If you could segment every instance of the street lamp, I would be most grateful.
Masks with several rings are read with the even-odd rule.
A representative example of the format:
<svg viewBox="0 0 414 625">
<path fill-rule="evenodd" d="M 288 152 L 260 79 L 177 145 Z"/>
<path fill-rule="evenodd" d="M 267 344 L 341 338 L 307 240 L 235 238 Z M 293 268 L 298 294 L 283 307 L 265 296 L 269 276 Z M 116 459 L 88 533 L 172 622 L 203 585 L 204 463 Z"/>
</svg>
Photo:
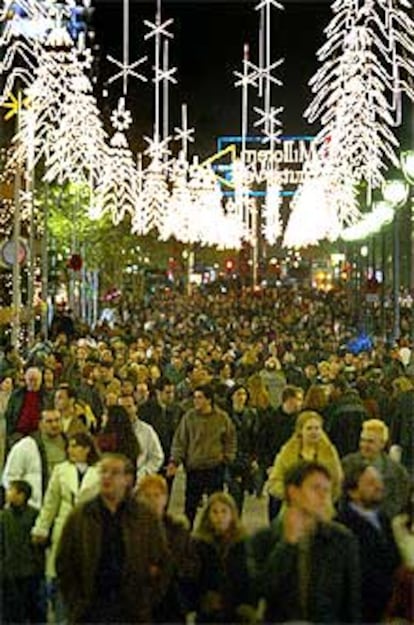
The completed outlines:
<svg viewBox="0 0 414 625">
<path fill-rule="evenodd" d="M 400 245 L 399 222 L 399 211 L 395 209 L 394 219 L 394 260 L 393 264 L 394 308 L 394 320 L 393 337 L 396 342 L 400 337 L 400 304 L 399 300 L 400 296 Z M 392 179 L 384 182 L 382 189 L 383 198 L 387 201 L 396 209 L 401 207 L 406 203 L 409 192 L 409 186 L 404 180 L 398 179 Z"/>
<path fill-rule="evenodd" d="M 401 153 L 401 159 L 400 157 L 402 169 L 405 178 L 410 184 L 414 184 L 414 150 L 409 150 Z"/>
<path fill-rule="evenodd" d="M 402 152 L 400 157 L 402 170 L 405 179 L 410 185 L 414 185 L 414 150 L 407 150 L 409 151 Z M 412 198 L 409 207 L 409 214 L 411 229 L 410 233 L 411 239 L 410 268 L 410 289 L 413 298 L 414 296 L 414 222 L 414 206 Z M 414 346 L 414 302 L 412 299 L 412 304 L 411 313 L 412 317 L 411 328 L 411 339 Z"/>
<path fill-rule="evenodd" d="M 407 200 L 408 196 L 409 190 L 408 184 L 404 181 L 400 179 L 393 179 L 391 180 L 385 181 L 382 187 L 382 193 L 384 200 L 390 203 L 394 208 L 398 208 L 404 205 Z"/>
</svg>

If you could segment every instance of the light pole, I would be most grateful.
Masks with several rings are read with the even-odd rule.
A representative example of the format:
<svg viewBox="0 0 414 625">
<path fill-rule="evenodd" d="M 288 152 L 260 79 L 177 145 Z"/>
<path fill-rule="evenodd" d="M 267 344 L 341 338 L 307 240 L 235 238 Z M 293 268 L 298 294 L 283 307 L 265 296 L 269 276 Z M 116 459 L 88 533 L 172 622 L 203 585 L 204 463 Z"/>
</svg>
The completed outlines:
<svg viewBox="0 0 414 625">
<path fill-rule="evenodd" d="M 411 245 L 410 248 L 410 279 L 409 283 L 411 296 L 411 342 L 414 347 L 414 201 L 411 192 L 411 188 L 414 183 L 414 150 L 409 150 L 401 153 L 401 161 L 402 171 L 405 179 L 409 184 L 410 186 L 408 198 L 409 202 L 409 214 L 411 227 L 410 232 Z"/>
<path fill-rule="evenodd" d="M 399 221 L 399 211 L 395 209 L 394 218 L 394 234 L 393 257 L 393 289 L 394 311 L 393 336 L 394 341 L 398 341 L 400 337 L 400 244 Z M 398 179 L 393 179 L 385 182 L 382 188 L 382 192 L 384 200 L 390 203 L 396 209 L 402 207 L 407 201 L 409 189 L 405 181 Z"/>
</svg>

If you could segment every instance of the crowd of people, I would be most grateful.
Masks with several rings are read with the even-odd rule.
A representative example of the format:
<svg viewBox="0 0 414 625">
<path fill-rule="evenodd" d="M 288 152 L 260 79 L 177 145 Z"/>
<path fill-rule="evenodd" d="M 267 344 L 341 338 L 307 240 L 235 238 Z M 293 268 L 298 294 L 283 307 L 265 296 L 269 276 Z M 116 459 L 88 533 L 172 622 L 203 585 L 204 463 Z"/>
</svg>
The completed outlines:
<svg viewBox="0 0 414 625">
<path fill-rule="evenodd" d="M 106 623 L 263 622 L 365 623 L 414 621 L 414 353 L 406 336 L 392 345 L 378 337 L 358 339 L 342 293 L 327 297 L 311 291 L 284 288 L 260 293 L 194 294 L 191 298 L 171 292 L 157 294 L 114 328 L 104 324 L 92 330 L 55 319 L 50 339 L 40 338 L 24 355 L 6 344 L 0 366 L 0 463 L 4 495 L 0 519 L 1 578 L 4 622 Z M 245 497 L 263 498 L 268 504 L 268 525 L 252 533 L 246 527 Z M 181 519 L 168 512 L 175 478 L 180 470 L 185 472 L 184 515 Z"/>
</svg>

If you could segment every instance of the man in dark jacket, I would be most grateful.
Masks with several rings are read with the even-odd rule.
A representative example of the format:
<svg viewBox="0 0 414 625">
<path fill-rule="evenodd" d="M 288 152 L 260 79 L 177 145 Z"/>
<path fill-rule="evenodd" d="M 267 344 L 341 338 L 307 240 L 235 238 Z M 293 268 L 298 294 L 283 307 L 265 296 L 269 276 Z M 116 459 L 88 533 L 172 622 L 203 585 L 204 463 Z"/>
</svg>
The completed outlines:
<svg viewBox="0 0 414 625">
<path fill-rule="evenodd" d="M 171 447 L 174 434 L 182 415 L 182 411 L 179 405 L 175 400 L 175 387 L 168 378 L 163 377 L 158 380 L 156 387 L 156 397 L 148 400 L 142 404 L 138 405 L 138 414 L 140 419 L 148 423 L 153 427 L 159 438 L 164 454 L 165 459 L 168 461 L 171 455 Z M 169 490 L 171 492 L 173 477 L 167 479 Z M 165 475 L 167 467 L 163 467 L 160 472 Z"/>
<path fill-rule="evenodd" d="M 385 609 L 391 595 L 393 575 L 399 563 L 398 551 L 393 536 L 389 520 L 379 509 L 384 496 L 384 485 L 379 471 L 367 462 L 361 461 L 359 465 L 353 468 L 346 476 L 344 487 L 347 500 L 339 516 L 338 520 L 351 530 L 357 538 L 359 543 L 362 579 L 361 590 L 362 619 L 364 623 L 377 623 L 383 620 Z"/>
<path fill-rule="evenodd" d="M 165 534 L 155 514 L 145 505 L 130 498 L 131 472 L 130 461 L 121 454 L 107 454 L 101 461 L 101 484 L 99 496 L 74 509 L 64 526 L 57 554 L 56 566 L 59 583 L 71 623 L 149 623 L 152 619 L 152 610 L 155 604 L 162 600 L 169 578 L 169 557 Z"/>
<path fill-rule="evenodd" d="M 43 406 L 43 399 L 41 387 L 42 379 L 42 374 L 39 368 L 35 367 L 29 367 L 25 372 L 25 386 L 14 390 L 9 399 L 4 416 L 6 421 L 7 434 L 9 439 L 9 446 L 20 438 L 37 430 Z"/>
<path fill-rule="evenodd" d="M 341 458 L 346 455 L 355 451 L 358 446 L 359 437 L 363 423 L 369 416 L 359 395 L 357 390 L 351 388 L 344 377 L 340 377 L 334 382 L 333 399 L 328 408 L 325 426 L 326 431 L 331 441 L 335 446 Z"/>
<path fill-rule="evenodd" d="M 339 524 L 325 520 L 326 512 L 331 496 L 331 478 L 326 468 L 318 463 L 303 461 L 293 466 L 285 475 L 285 498 L 288 506 L 270 527 L 258 533 L 251 539 L 249 559 L 253 581 L 257 597 L 265 599 L 265 621 L 277 623 L 283 622 L 342 623 L 354 623 L 360 620 L 360 572 L 357 542 L 350 531 Z"/>
</svg>

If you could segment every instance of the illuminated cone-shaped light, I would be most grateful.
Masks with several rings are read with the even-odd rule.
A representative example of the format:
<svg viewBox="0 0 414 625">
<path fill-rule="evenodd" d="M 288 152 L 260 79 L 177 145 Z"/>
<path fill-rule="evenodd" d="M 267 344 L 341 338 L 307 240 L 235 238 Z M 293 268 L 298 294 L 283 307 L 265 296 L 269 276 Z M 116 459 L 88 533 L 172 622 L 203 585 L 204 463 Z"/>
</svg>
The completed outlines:
<svg viewBox="0 0 414 625">
<path fill-rule="evenodd" d="M 274 245 L 282 233 L 280 212 L 281 202 L 281 188 L 280 179 L 277 172 L 273 172 L 268 176 L 267 187 L 267 191 L 262 213 L 263 219 L 263 233 L 267 242 L 271 245 Z"/>
<path fill-rule="evenodd" d="M 103 170 L 101 180 L 97 187 L 95 195 L 94 208 L 96 214 L 100 214 L 109 213 L 114 223 L 117 224 L 123 220 L 126 214 L 133 215 L 136 209 L 138 188 L 137 190 L 137 172 L 133 157 L 123 133 L 118 132 L 112 137 L 108 151 L 106 161 Z"/>
</svg>

